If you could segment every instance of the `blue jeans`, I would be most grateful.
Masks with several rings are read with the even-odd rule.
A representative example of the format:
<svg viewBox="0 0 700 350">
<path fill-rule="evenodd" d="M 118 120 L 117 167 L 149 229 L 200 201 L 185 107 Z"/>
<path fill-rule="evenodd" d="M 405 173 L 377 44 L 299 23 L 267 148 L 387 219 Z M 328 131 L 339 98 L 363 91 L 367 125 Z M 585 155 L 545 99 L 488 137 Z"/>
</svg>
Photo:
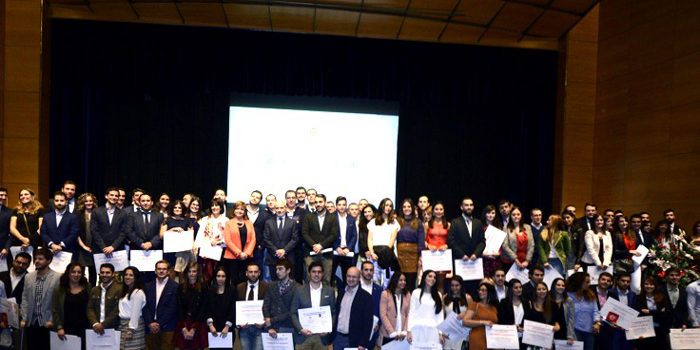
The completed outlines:
<svg viewBox="0 0 700 350">
<path fill-rule="evenodd" d="M 246 327 L 239 330 L 239 334 L 241 349 L 252 350 L 262 350 L 262 341 L 261 334 L 262 330 L 253 325 Z"/>
<path fill-rule="evenodd" d="M 341 349 L 350 348 L 348 336 L 343 335 L 339 333 L 336 333 L 333 343 L 333 349 Z"/>
<path fill-rule="evenodd" d="M 584 342 L 584 347 L 583 345 L 584 350 L 593 350 L 594 346 L 595 338 L 593 333 L 586 332 L 578 330 L 574 330 L 578 341 L 580 341 Z"/>
</svg>

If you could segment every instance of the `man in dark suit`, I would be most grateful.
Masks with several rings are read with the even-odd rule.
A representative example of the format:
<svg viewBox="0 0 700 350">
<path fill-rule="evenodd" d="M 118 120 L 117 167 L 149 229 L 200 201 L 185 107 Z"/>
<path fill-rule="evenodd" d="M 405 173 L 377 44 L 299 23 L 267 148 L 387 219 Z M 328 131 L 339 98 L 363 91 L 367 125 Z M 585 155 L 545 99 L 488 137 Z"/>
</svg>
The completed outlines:
<svg viewBox="0 0 700 350">
<path fill-rule="evenodd" d="M 592 203 L 586 203 L 584 207 L 585 212 L 584 216 L 580 218 L 575 220 L 574 225 L 575 228 L 578 228 L 579 231 L 584 234 L 589 230 L 593 230 L 595 228 L 595 224 L 594 220 L 597 213 L 597 206 Z"/>
<path fill-rule="evenodd" d="M 95 209 L 91 216 L 90 229 L 93 239 L 93 253 L 99 253 L 110 254 L 114 251 L 123 250 L 123 242 L 125 238 L 125 232 L 122 227 L 127 220 L 127 216 L 126 212 L 119 210 L 116 206 L 119 194 L 118 188 L 109 188 L 106 192 L 105 196 L 106 200 L 105 206 Z"/>
<path fill-rule="evenodd" d="M 365 307 L 372 302 L 372 296 L 359 286 L 360 278 L 360 271 L 355 267 L 350 267 L 347 271 L 345 288 L 341 288 L 338 293 L 338 297 L 336 301 L 336 308 L 338 315 L 335 330 L 336 332 L 333 347 L 340 349 L 350 348 L 367 349 L 373 349 L 374 347 L 370 341 L 370 335 L 372 331 L 373 317 L 372 309 Z"/>
<path fill-rule="evenodd" d="M 131 249 L 140 250 L 162 249 L 162 241 L 160 235 L 160 228 L 164 221 L 164 217 L 161 213 L 152 210 L 153 202 L 149 194 L 144 193 L 139 196 L 139 208 L 137 212 L 128 212 L 126 221 L 123 230 L 126 236 L 129 240 Z"/>
<path fill-rule="evenodd" d="M 66 195 L 63 192 L 59 191 L 54 194 L 53 201 L 54 210 L 43 215 L 43 223 L 40 229 L 40 236 L 51 250 L 56 254 L 62 251 L 68 252 L 72 254 L 76 252 L 77 244 L 77 240 L 79 232 L 79 222 L 77 216 L 70 213 L 67 209 Z M 77 254 L 75 254 L 72 259 L 77 260 Z"/>
<path fill-rule="evenodd" d="M 8 190 L 4 187 L 0 187 L 0 259 L 7 259 L 9 263 L 9 250 L 11 241 L 10 232 L 10 222 L 12 214 L 12 209 L 8 208 L 7 205 Z"/>
<path fill-rule="evenodd" d="M 636 304 L 636 294 L 630 289 L 631 277 L 629 273 L 618 273 L 616 276 L 616 286 L 613 293 L 610 295 L 616 295 L 619 301 L 628 306 L 634 308 Z M 622 350 L 633 350 L 633 341 L 626 339 L 626 335 L 624 329 L 613 327 L 612 336 L 612 348 Z"/>
<path fill-rule="evenodd" d="M 246 206 L 246 210 L 249 220 L 253 223 L 256 239 L 256 245 L 253 252 L 253 261 L 260 266 L 264 266 L 265 251 L 264 242 L 264 229 L 265 223 L 270 216 L 260 205 L 262 198 L 262 192 L 255 190 L 250 194 L 249 202 Z M 263 280 L 270 281 L 269 271 L 263 271 Z"/>
<path fill-rule="evenodd" d="M 65 194 L 66 204 L 67 211 L 74 214 L 77 209 L 77 201 L 75 196 L 76 194 L 76 184 L 71 180 L 66 180 L 61 188 L 61 192 Z M 47 206 L 49 211 L 55 210 L 53 200 L 49 200 Z"/>
<path fill-rule="evenodd" d="M 308 266 L 309 282 L 298 288 L 292 300 L 290 313 L 295 332 L 295 344 L 299 347 L 296 349 L 320 349 L 327 348 L 331 341 L 332 337 L 332 333 L 324 333 L 316 334 L 308 329 L 302 328 L 299 318 L 298 310 L 314 307 L 329 306 L 331 311 L 332 321 L 332 325 L 331 329 L 335 329 L 337 317 L 335 303 L 335 289 L 326 284 L 322 283 L 324 272 L 324 265 L 319 261 L 312 261 Z"/>
<path fill-rule="evenodd" d="M 138 212 L 139 206 L 139 199 L 140 197 L 145 191 L 139 188 L 134 188 L 132 191 L 132 198 L 131 205 L 125 207 L 121 210 L 124 210 L 127 214 L 132 213 Z"/>
<path fill-rule="evenodd" d="M 642 218 L 640 214 L 631 215 L 629 220 L 630 226 L 630 230 L 634 232 L 639 239 L 640 243 L 646 247 L 651 248 L 653 244 L 653 240 L 652 237 L 641 230 L 642 222 Z"/>
<path fill-rule="evenodd" d="M 298 231 L 297 232 L 299 239 L 298 244 L 292 249 L 293 253 L 292 255 L 291 253 L 293 265 L 300 267 L 293 270 L 294 278 L 299 284 L 304 282 L 305 271 L 303 267 L 304 263 L 304 244 L 301 238 L 301 232 L 302 222 L 307 212 L 305 209 L 297 206 L 297 200 L 296 191 L 292 190 L 287 190 L 285 194 L 285 200 L 286 204 L 287 216 L 296 222 Z"/>
<path fill-rule="evenodd" d="M 472 199 L 467 197 L 463 199 L 460 208 L 463 214 L 452 220 L 447 239 L 448 246 L 452 249 L 454 259 L 471 260 L 475 260 L 481 256 L 485 247 L 485 238 L 483 226 L 480 220 L 473 217 L 474 203 Z M 475 297 L 478 284 L 477 280 L 463 282 L 465 291 Z"/>
<path fill-rule="evenodd" d="M 255 301 L 264 300 L 268 284 L 260 280 L 261 271 L 260 266 L 254 263 L 249 263 L 245 271 L 246 281 L 242 282 L 237 285 L 237 301 Z M 241 343 L 241 349 L 262 350 L 262 342 L 261 335 L 264 324 L 248 324 L 240 327 L 239 336 Z"/>
<path fill-rule="evenodd" d="M 0 272 L 0 281 L 3 283 L 7 298 L 16 298 L 17 303 L 21 302 L 22 292 L 23 292 L 24 280 L 27 270 L 31 262 L 31 255 L 25 252 L 19 252 L 14 258 L 12 262 L 12 266 L 8 271 Z"/>
<path fill-rule="evenodd" d="M 302 238 L 307 245 L 304 256 L 305 264 L 308 267 L 312 261 L 318 261 L 323 264 L 325 273 L 324 278 L 324 282 L 329 285 L 331 280 L 333 256 L 333 244 L 338 234 L 338 224 L 336 215 L 328 214 L 325 207 L 326 197 L 322 194 L 318 194 L 315 198 L 315 205 L 316 211 L 305 215 L 302 226 Z"/>
<path fill-rule="evenodd" d="M 357 229 L 355 223 L 355 219 L 347 213 L 347 201 L 345 197 L 339 196 L 336 200 L 336 215 L 339 226 L 338 235 L 333 244 L 334 254 L 333 261 L 332 274 L 334 274 L 339 265 L 341 269 L 341 276 L 346 276 L 348 268 L 355 265 L 357 260 L 357 256 L 355 251 L 355 246 L 357 242 Z M 352 253 L 353 256 L 348 256 Z"/>
<path fill-rule="evenodd" d="M 675 211 L 672 209 L 668 209 L 664 211 L 664 217 L 670 224 L 669 229 L 673 234 L 680 235 L 685 233 L 685 232 L 676 222 Z"/>
<path fill-rule="evenodd" d="M 376 344 L 379 333 L 379 329 L 381 326 L 381 320 L 379 312 L 381 296 L 383 289 L 379 284 L 373 282 L 374 274 L 374 264 L 369 261 L 364 261 L 361 265 L 361 272 L 360 287 L 368 293 L 370 294 L 372 301 L 372 315 L 378 319 L 376 326 L 372 330 L 372 337 L 370 340 L 370 344 Z"/>
<path fill-rule="evenodd" d="M 528 271 L 530 281 L 522 285 L 522 299 L 526 301 L 534 300 L 536 293 L 536 285 L 544 280 L 544 268 L 540 265 L 536 265 L 532 267 Z"/>
<path fill-rule="evenodd" d="M 178 317 L 178 301 L 177 294 L 178 284 L 168 278 L 170 271 L 170 265 L 166 260 L 162 260 L 156 263 L 155 268 L 156 280 L 150 282 L 145 285 L 146 304 L 142 311 L 145 324 L 147 327 L 146 342 L 149 350 L 160 350 L 173 349 L 172 339 Z"/>
<path fill-rule="evenodd" d="M 663 288 L 663 293 L 672 306 L 671 315 L 671 328 L 684 328 L 691 327 L 687 300 L 689 299 L 685 288 L 680 288 L 679 284 L 681 277 L 680 270 L 676 268 L 671 268 L 666 271 L 666 282 Z"/>
<path fill-rule="evenodd" d="M 596 300 L 599 310 L 603 308 L 605 302 L 609 298 L 620 300 L 616 292 L 612 287 L 613 280 L 612 275 L 606 272 L 602 272 L 599 277 L 597 286 L 590 286 L 596 296 Z M 615 330 L 613 327 L 606 322 L 603 322 L 600 327 L 600 332 L 596 336 L 596 340 L 595 342 L 598 349 L 609 350 L 613 349 L 613 334 Z"/>
<path fill-rule="evenodd" d="M 265 257 L 265 263 L 271 271 L 275 271 L 276 261 L 281 258 L 286 258 L 294 262 L 295 254 L 295 249 L 299 241 L 299 226 L 293 218 L 287 217 L 286 213 L 285 202 L 281 201 L 276 201 L 273 208 L 276 215 L 269 218 L 265 223 L 263 231 L 263 240 L 267 253 Z M 277 280 L 276 273 L 272 272 L 271 280 Z"/>
</svg>

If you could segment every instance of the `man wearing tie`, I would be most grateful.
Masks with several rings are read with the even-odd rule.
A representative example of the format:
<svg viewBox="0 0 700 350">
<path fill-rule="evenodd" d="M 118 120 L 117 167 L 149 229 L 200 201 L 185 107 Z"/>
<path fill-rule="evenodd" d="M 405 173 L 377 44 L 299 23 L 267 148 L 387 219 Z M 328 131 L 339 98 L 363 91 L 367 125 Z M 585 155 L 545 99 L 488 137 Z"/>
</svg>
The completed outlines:
<svg viewBox="0 0 700 350">
<path fill-rule="evenodd" d="M 304 260 L 306 266 L 310 266 L 311 261 L 319 261 L 323 265 L 325 273 L 323 279 L 326 284 L 330 285 L 333 254 L 332 251 L 333 243 L 337 237 L 339 228 L 336 215 L 328 214 L 325 205 L 326 197 L 322 194 L 318 194 L 315 198 L 315 203 L 316 211 L 305 215 L 302 226 L 302 238 L 307 245 Z"/>
<path fill-rule="evenodd" d="M 131 249 L 142 250 L 161 249 L 162 245 L 162 241 L 160 235 L 160 229 L 164 219 L 161 213 L 152 211 L 153 203 L 150 194 L 144 193 L 139 196 L 139 203 L 137 211 L 128 214 L 128 219 L 125 224 L 125 229 L 126 235 L 131 243 L 130 245 Z"/>
<path fill-rule="evenodd" d="M 265 259 L 265 264 L 270 267 L 270 271 L 275 271 L 276 261 L 281 258 L 286 258 L 293 262 L 295 258 L 295 248 L 299 242 L 299 226 L 296 220 L 290 218 L 286 215 L 287 211 L 284 201 L 274 201 L 273 206 L 275 216 L 268 219 L 265 223 L 263 231 L 263 242 L 267 252 Z M 271 280 L 277 280 L 276 274 L 272 273 Z"/>
<path fill-rule="evenodd" d="M 260 267 L 254 263 L 250 263 L 246 268 L 246 282 L 238 283 L 237 290 L 238 301 L 263 301 L 268 284 L 260 280 Z M 241 344 L 241 349 L 262 350 L 262 340 L 261 335 L 264 323 L 259 324 L 248 324 L 240 326 L 239 333 L 239 337 Z"/>
<path fill-rule="evenodd" d="M 110 254 L 116 250 L 122 250 L 125 233 L 122 229 L 123 224 L 127 221 L 127 214 L 123 211 L 118 209 L 116 205 L 119 198 L 119 190 L 116 188 L 109 188 L 105 194 L 106 201 L 105 206 L 95 209 L 91 216 L 90 229 L 93 239 L 93 253 L 99 253 Z"/>
<path fill-rule="evenodd" d="M 448 235 L 447 242 L 453 253 L 453 258 L 457 259 L 462 258 L 462 260 L 475 260 L 481 256 L 485 247 L 485 237 L 482 222 L 478 219 L 473 217 L 474 203 L 472 199 L 467 197 L 463 199 L 460 208 L 463 214 L 452 220 Z M 477 279 L 473 281 L 464 281 L 464 285 L 465 291 L 475 296 L 478 283 Z"/>
<path fill-rule="evenodd" d="M 77 217 L 68 211 L 67 206 L 66 196 L 63 192 L 59 191 L 54 194 L 53 201 L 54 210 L 45 214 L 43 218 L 43 223 L 40 229 L 40 236 L 51 250 L 56 254 L 62 251 L 74 254 L 79 233 L 79 222 Z M 77 259 L 77 254 L 72 258 Z"/>
</svg>

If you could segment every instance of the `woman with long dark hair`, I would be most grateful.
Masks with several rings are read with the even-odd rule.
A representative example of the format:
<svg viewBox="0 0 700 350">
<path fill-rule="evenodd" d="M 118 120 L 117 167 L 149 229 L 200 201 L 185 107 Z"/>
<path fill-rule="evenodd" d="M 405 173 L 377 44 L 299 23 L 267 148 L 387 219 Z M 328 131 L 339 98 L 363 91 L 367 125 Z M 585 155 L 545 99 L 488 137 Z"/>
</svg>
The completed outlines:
<svg viewBox="0 0 700 350">
<path fill-rule="evenodd" d="M 574 308 L 573 300 L 567 295 L 565 280 L 562 278 L 557 278 L 552 281 L 552 284 L 550 290 L 550 295 L 553 305 L 556 309 L 555 314 L 559 317 L 557 320 L 560 326 L 559 331 L 555 332 L 554 339 L 567 340 L 571 345 L 576 339 L 575 331 Z"/>
<path fill-rule="evenodd" d="M 487 350 L 485 327 L 490 327 L 494 324 L 498 323 L 498 299 L 495 288 L 490 282 L 482 281 L 479 285 L 477 294 L 478 301 L 469 306 L 462 321 L 463 325 L 471 328 L 469 339 L 469 350 Z"/>
<path fill-rule="evenodd" d="M 89 298 L 89 287 L 88 282 L 84 275 L 84 268 L 76 262 L 72 262 L 66 268 L 64 274 L 60 277 L 60 281 L 52 296 L 52 320 L 57 331 L 59 338 L 64 339 L 66 334 L 78 336 L 82 339 L 82 349 L 85 349 L 85 330 L 90 327 L 87 317 L 86 311 Z"/>
<path fill-rule="evenodd" d="M 400 228 L 397 235 L 397 257 L 400 269 L 406 276 L 406 283 L 409 289 L 414 289 L 417 277 L 417 269 L 420 252 L 424 248 L 425 236 L 423 226 L 417 216 L 415 215 L 416 209 L 411 199 L 404 199 L 401 206 L 401 213 L 398 217 Z"/>
<path fill-rule="evenodd" d="M 596 301 L 595 293 L 590 288 L 590 276 L 585 272 L 576 272 L 567 279 L 566 289 L 568 293 L 568 297 L 571 298 L 574 304 L 574 325 L 576 340 L 584 342 L 584 350 L 593 350 L 595 341 L 594 333 L 599 333 L 600 329 L 601 317 Z"/>
<path fill-rule="evenodd" d="M 484 252 L 482 255 L 482 260 L 484 273 L 484 277 L 492 278 L 499 264 L 498 258 L 501 254 L 501 248 L 496 252 Z M 489 226 L 492 226 L 502 231 L 502 221 L 497 220 L 497 212 L 496 207 L 491 204 L 487 204 L 482 213 L 482 220 L 484 233 Z"/>
<path fill-rule="evenodd" d="M 457 315 L 461 319 L 467 311 L 469 305 L 473 303 L 472 297 L 464 291 L 463 284 L 463 280 L 461 276 L 455 275 L 450 280 L 449 289 L 449 293 L 446 293 L 443 299 L 444 310 L 446 318 L 453 314 Z M 454 339 L 450 338 L 445 340 L 444 349 L 461 350 L 468 339 L 462 338 Z"/>
<path fill-rule="evenodd" d="M 43 221 L 44 207 L 35 197 L 34 191 L 28 188 L 23 188 L 19 194 L 19 199 L 12 213 L 10 220 L 11 246 L 20 246 L 24 249 L 30 246 L 35 250 L 44 244 L 38 233 Z"/>
<path fill-rule="evenodd" d="M 553 326 L 553 333 L 560 331 L 559 319 L 563 318 L 563 310 L 555 307 L 549 293 L 547 285 L 543 282 L 538 282 L 535 286 L 535 294 L 533 299 L 529 301 L 530 306 L 526 311 L 523 319 Z"/>
<path fill-rule="evenodd" d="M 447 242 L 448 232 L 450 228 L 450 224 L 445 216 L 445 208 L 443 203 L 438 201 L 433 206 L 432 216 L 428 223 L 424 223 L 425 237 L 425 249 L 432 251 L 445 251 L 448 247 Z M 452 271 L 436 271 L 437 275 L 437 284 L 440 291 L 444 291 L 446 276 Z"/>
<path fill-rule="evenodd" d="M 158 201 L 158 205 L 156 209 L 159 213 L 163 214 L 163 215 L 166 219 L 170 214 L 170 205 L 171 199 L 170 195 L 166 193 L 162 193 L 159 197 Z"/>
<path fill-rule="evenodd" d="M 634 265 L 631 259 L 632 257 L 641 255 L 641 253 L 637 251 L 637 247 L 641 244 L 637 238 L 637 233 L 628 229 L 628 219 L 623 216 L 618 216 L 614 219 L 613 228 L 613 250 L 614 248 L 613 256 L 616 266 L 614 271 L 623 271 L 627 273 L 631 273 Z"/>
<path fill-rule="evenodd" d="M 525 225 L 522 219 L 522 213 L 519 207 L 516 206 L 511 209 L 510 215 L 510 219 L 505 230 L 506 236 L 503 242 L 502 247 L 503 254 L 501 254 L 502 262 L 506 271 L 510 269 L 511 265 L 515 263 L 519 269 L 526 269 L 534 253 L 534 238 L 531 231 L 530 225 Z"/>
<path fill-rule="evenodd" d="M 120 323 L 119 330 L 121 334 L 120 350 L 139 350 L 145 348 L 145 324 L 142 313 L 142 309 L 146 304 L 146 298 L 144 290 L 144 283 L 142 278 L 142 274 L 136 267 L 130 266 L 125 268 L 122 274 L 123 292 L 119 301 L 119 311 Z"/>
<path fill-rule="evenodd" d="M 206 330 L 204 326 L 204 308 L 206 295 L 201 273 L 201 269 L 196 262 L 190 262 L 187 266 L 180 280 L 181 282 L 178 288 L 178 322 L 175 328 L 173 339 L 173 344 L 180 349 L 202 349 L 208 345 Z"/>
<path fill-rule="evenodd" d="M 180 232 L 194 230 L 192 221 L 185 217 L 186 207 L 181 200 L 176 200 L 170 204 L 168 215 L 163 222 L 160 235 L 162 240 L 165 232 L 170 231 Z M 196 256 L 194 256 L 194 246 L 192 250 L 173 253 L 165 253 L 164 258 L 172 264 L 174 273 L 179 273 L 183 272 L 188 263 L 192 261 L 196 261 Z"/>
<path fill-rule="evenodd" d="M 400 272 L 396 272 L 391 277 L 387 287 L 381 294 L 379 312 L 381 323 L 380 334 L 383 338 L 382 346 L 383 345 L 394 340 L 402 340 L 407 336 L 408 330 L 408 322 L 411 297 L 406 277 L 404 273 Z"/>
<path fill-rule="evenodd" d="M 235 321 L 235 304 L 236 300 L 235 291 L 229 283 L 225 267 L 221 266 L 214 271 L 214 279 L 210 288 L 207 293 L 206 303 L 204 307 L 204 314 L 209 332 L 214 336 L 221 337 L 232 337 L 235 341 L 235 333 L 234 329 Z"/>
<path fill-rule="evenodd" d="M 523 326 L 523 322 L 526 308 L 529 308 L 529 303 L 525 302 L 522 297 L 522 284 L 520 280 L 514 278 L 510 280 L 508 290 L 504 299 L 499 302 L 498 309 L 498 324 L 509 325 L 515 325 L 517 329 L 519 338 L 522 338 Z"/>
<path fill-rule="evenodd" d="M 420 284 L 411 294 L 410 306 L 408 320 L 408 328 L 407 339 L 409 343 L 413 343 L 412 331 L 415 325 L 434 329 L 429 339 L 418 339 L 419 342 L 426 341 L 439 340 L 443 345 L 445 339 L 443 335 L 438 331 L 437 327 L 444 319 L 442 299 L 437 283 L 437 276 L 435 272 L 431 270 L 427 270 L 423 272 Z"/>
<path fill-rule="evenodd" d="M 79 231 L 78 242 L 79 248 L 77 254 L 77 261 L 83 266 L 85 266 L 88 273 L 88 280 L 90 285 L 95 286 L 97 279 L 97 274 L 94 262 L 94 258 L 92 248 L 92 235 L 90 229 L 91 215 L 94 209 L 98 208 L 98 202 L 97 197 L 90 193 L 83 193 L 78 198 L 78 207 L 74 214 L 78 217 L 79 225 Z"/>
<path fill-rule="evenodd" d="M 372 204 L 368 204 L 362 208 L 359 216 L 358 225 L 358 247 L 360 255 L 363 259 L 367 260 L 371 260 L 371 255 L 368 248 L 367 240 L 369 231 L 368 226 L 369 222 L 373 219 L 376 214 L 377 209 Z"/>
<path fill-rule="evenodd" d="M 209 246 L 220 247 L 215 249 L 221 249 L 221 253 L 217 253 L 218 259 L 201 257 L 201 262 L 204 279 L 208 281 L 212 280 L 214 275 L 214 271 L 219 264 L 220 260 L 223 255 L 224 235 L 226 223 L 228 219 L 225 215 L 225 204 L 215 199 L 210 201 L 210 214 L 201 219 L 199 228 L 195 242 L 195 247 Z M 194 200 L 190 201 L 191 206 Z"/>
<path fill-rule="evenodd" d="M 583 267 L 594 266 L 601 270 L 604 270 L 612 264 L 613 248 L 613 241 L 610 232 L 606 231 L 604 225 L 604 219 L 601 215 L 596 214 L 593 219 L 593 229 L 586 231 L 584 240 L 586 248 L 581 260 Z"/>
<path fill-rule="evenodd" d="M 649 316 L 653 316 L 654 329 L 656 336 L 649 338 L 636 340 L 636 345 L 638 349 L 650 349 L 659 350 L 668 349 L 667 337 L 669 333 L 672 307 L 669 300 L 661 289 L 658 280 L 653 276 L 647 276 L 644 280 L 641 292 L 636 299 L 635 309 L 641 313 L 637 317 Z"/>
</svg>

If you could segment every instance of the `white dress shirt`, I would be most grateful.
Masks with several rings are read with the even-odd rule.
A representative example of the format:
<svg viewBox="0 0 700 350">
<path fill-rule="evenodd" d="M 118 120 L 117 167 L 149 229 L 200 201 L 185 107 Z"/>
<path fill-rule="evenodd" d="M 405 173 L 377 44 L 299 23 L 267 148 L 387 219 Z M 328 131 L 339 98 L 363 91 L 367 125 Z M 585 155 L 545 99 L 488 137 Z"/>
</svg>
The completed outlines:
<svg viewBox="0 0 700 350">
<path fill-rule="evenodd" d="M 105 317 L 106 310 L 105 312 L 106 293 L 109 288 L 114 281 L 112 280 L 109 284 L 105 285 L 102 282 L 100 285 L 101 289 L 100 310 L 100 323 L 104 322 L 106 315 Z"/>
<path fill-rule="evenodd" d="M 248 281 L 246 285 L 245 298 L 246 301 L 249 301 L 248 296 L 250 292 L 252 285 L 253 291 L 253 301 L 257 301 L 258 299 L 258 293 L 259 281 L 257 281 L 253 284 L 252 284 Z"/>
<path fill-rule="evenodd" d="M 347 213 L 344 217 L 339 214 L 338 215 L 339 228 L 340 242 L 340 247 L 344 248 L 347 247 L 346 237 L 347 227 Z"/>
<path fill-rule="evenodd" d="M 312 307 L 320 307 L 321 299 L 322 284 L 320 284 L 318 289 L 315 289 L 310 283 L 309 285 L 310 289 L 310 293 L 311 303 Z"/>
<path fill-rule="evenodd" d="M 465 216 L 467 215 L 462 214 L 462 216 L 468 229 L 468 234 L 470 235 L 470 239 L 472 235 L 472 222 L 473 222 L 472 218 Z"/>
<path fill-rule="evenodd" d="M 687 298 L 687 304 L 690 318 L 694 327 L 700 327 L 700 281 L 694 281 L 687 286 L 686 289 L 688 295 Z"/>
<path fill-rule="evenodd" d="M 128 294 L 119 300 L 119 317 L 122 319 L 129 319 L 128 328 L 134 330 L 138 328 L 139 321 L 142 317 L 142 310 L 146 303 L 146 297 L 144 291 L 140 289 L 136 289 L 132 291 L 130 300 Z"/>
<path fill-rule="evenodd" d="M 247 215 L 250 221 L 253 223 L 257 220 L 257 218 L 259 215 L 260 211 L 260 207 L 258 207 L 255 211 L 251 211 L 249 206 L 246 206 Z"/>
<path fill-rule="evenodd" d="M 165 277 L 161 282 L 159 278 L 156 278 L 156 309 L 163 291 L 168 281 L 168 277 Z M 154 320 L 158 319 L 157 318 L 157 311 L 154 316 Z"/>
</svg>

